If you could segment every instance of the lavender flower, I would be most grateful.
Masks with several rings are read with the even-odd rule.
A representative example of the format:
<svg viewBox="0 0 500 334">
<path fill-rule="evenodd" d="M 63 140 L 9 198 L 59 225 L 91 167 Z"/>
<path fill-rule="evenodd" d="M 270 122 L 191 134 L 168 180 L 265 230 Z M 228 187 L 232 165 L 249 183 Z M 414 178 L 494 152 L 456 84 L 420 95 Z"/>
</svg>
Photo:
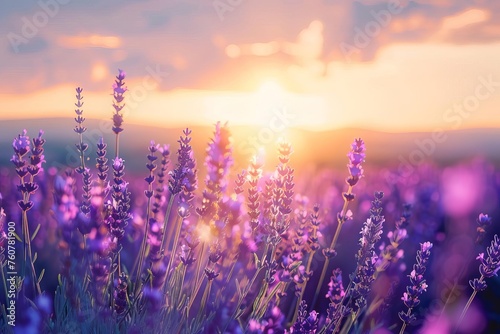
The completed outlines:
<svg viewBox="0 0 500 334">
<path fill-rule="evenodd" d="M 163 285 L 165 281 L 167 269 L 161 255 L 161 244 L 162 232 L 161 228 L 159 224 L 154 218 L 150 218 L 149 225 L 148 238 L 147 242 L 149 246 L 149 250 L 148 257 L 151 264 L 151 274 L 152 272 L 151 286 L 155 289 L 160 289 Z M 142 268 L 138 269 L 142 271 Z"/>
<path fill-rule="evenodd" d="M 113 96 L 114 100 L 113 103 L 114 113 L 112 118 L 113 122 L 112 130 L 116 135 L 116 142 L 115 146 L 116 152 L 116 157 L 120 156 L 119 155 L 119 135 L 123 130 L 122 126 L 123 122 L 123 115 L 121 112 L 125 105 L 123 101 L 124 101 L 124 94 L 127 90 L 124 80 L 126 76 L 125 72 L 119 69 L 119 73 L 116 77 L 115 83 L 113 85 Z"/>
<path fill-rule="evenodd" d="M 295 230 L 295 236 L 292 240 L 293 244 L 291 250 L 291 258 L 295 261 L 301 260 L 304 249 L 305 243 L 306 237 L 307 239 L 306 231 L 308 219 L 307 210 L 303 209 L 297 210 L 296 217 L 298 224 Z"/>
<path fill-rule="evenodd" d="M 259 224 L 259 217 L 260 213 L 259 206 L 260 206 L 259 197 L 258 183 L 261 176 L 262 170 L 262 166 L 258 163 L 256 158 L 253 158 L 249 166 L 248 175 L 250 187 L 248 190 L 247 202 L 248 210 L 248 214 L 250 218 L 250 225 L 253 231 L 255 231 Z"/>
<path fill-rule="evenodd" d="M 31 151 L 30 162 L 30 166 L 28 166 L 28 171 L 31 176 L 36 176 L 39 172 L 43 170 L 42 165 L 45 161 L 45 157 L 43 154 L 44 150 L 43 145 L 45 144 L 46 140 L 42 138 L 44 131 L 40 130 L 37 138 L 33 138 L 33 147 Z"/>
<path fill-rule="evenodd" d="M 300 304 L 298 312 L 298 316 L 296 321 L 293 326 L 291 333 L 312 334 L 316 333 L 318 323 L 319 319 L 319 314 L 314 310 L 309 313 L 307 311 L 307 303 L 303 300 Z"/>
<path fill-rule="evenodd" d="M 128 304 L 128 294 L 127 289 L 128 285 L 127 280 L 128 282 L 128 277 L 125 273 L 121 273 L 119 277 L 116 279 L 114 291 L 114 300 L 115 310 L 118 315 L 124 314 L 127 308 Z"/>
<path fill-rule="evenodd" d="M 411 285 L 407 286 L 407 290 L 403 295 L 402 299 L 405 305 L 408 309 L 407 312 L 399 312 L 398 314 L 403 323 L 400 334 L 403 334 L 406 326 L 416 320 L 416 316 L 411 312 L 420 302 L 419 298 L 428 286 L 423 276 L 426 270 L 426 268 L 430 255 L 430 250 L 433 246 L 433 244 L 429 242 L 425 242 L 420 245 L 420 250 L 417 251 L 416 262 L 409 276 Z"/>
<path fill-rule="evenodd" d="M 147 162 L 146 166 L 149 171 L 149 175 L 145 179 L 148 185 L 148 189 L 144 191 L 147 198 L 147 203 L 146 224 L 145 224 L 143 237 L 140 248 L 138 257 L 137 276 L 139 278 L 142 270 L 144 258 L 145 258 L 147 241 L 149 226 L 150 221 L 155 221 L 151 217 L 151 199 L 154 194 L 153 187 L 153 183 L 155 179 L 154 171 L 156 170 L 157 166 L 155 162 L 157 159 L 156 153 L 159 149 L 159 145 L 156 145 L 152 140 L 148 149 L 149 153 L 147 156 L 148 164 Z"/>
<path fill-rule="evenodd" d="M 83 197 L 82 203 L 80 207 L 81 212 L 85 215 L 88 216 L 91 210 L 91 205 L 92 193 L 91 195 L 92 187 L 92 179 L 91 181 L 92 174 L 91 174 L 89 169 L 88 168 L 84 168 L 84 170 L 82 174 L 83 180 L 83 190 L 82 199 Z M 86 234 L 90 232 L 82 233 L 84 232 L 81 233 Z"/>
<path fill-rule="evenodd" d="M 181 252 L 180 259 L 182 262 L 186 267 L 192 264 L 196 261 L 196 258 L 194 258 L 194 249 L 187 245 L 182 245 L 181 248 Z"/>
<path fill-rule="evenodd" d="M 115 83 L 113 85 L 113 95 L 114 99 L 113 106 L 115 110 L 113 117 L 113 124 L 114 122 L 113 130 L 117 136 L 123 130 L 122 126 L 123 120 L 123 115 L 120 113 L 124 106 L 123 102 L 124 100 L 124 95 L 128 88 L 124 87 L 125 83 L 124 80 L 127 74 L 123 70 L 119 70 L 119 74 L 116 77 Z"/>
<path fill-rule="evenodd" d="M 129 212 L 130 204 L 130 193 L 127 188 L 128 184 L 123 178 L 125 174 L 124 170 L 125 168 L 123 159 L 116 157 L 113 162 L 113 174 L 114 176 L 113 181 L 114 183 L 112 187 L 113 191 L 112 195 L 113 201 L 112 210 L 112 214 L 108 219 L 107 223 L 109 224 L 111 234 L 115 237 L 118 244 L 125 234 L 125 228 L 129 219 L 132 217 Z"/>
<path fill-rule="evenodd" d="M 365 161 L 366 154 L 365 153 L 365 145 L 363 140 L 360 138 L 354 141 L 351 146 L 351 150 L 348 154 L 349 163 L 347 164 L 349 175 L 346 180 L 348 187 L 347 191 L 343 193 L 344 204 L 341 210 L 337 215 L 337 220 L 338 224 L 336 229 L 335 234 L 329 247 L 323 250 L 323 255 L 325 256 L 325 260 L 318 284 L 312 302 L 312 307 L 314 307 L 320 292 L 321 287 L 325 278 L 330 259 L 336 255 L 336 246 L 343 224 L 352 218 L 352 212 L 348 208 L 349 203 L 353 201 L 356 195 L 352 191 L 354 186 L 358 183 L 359 179 L 363 176 L 363 169 L 361 164 Z"/>
<path fill-rule="evenodd" d="M 377 261 L 376 265 L 376 269 L 375 278 L 380 273 L 386 270 L 390 264 L 396 262 L 403 257 L 404 253 L 403 249 L 399 249 L 399 247 L 404 240 L 408 238 L 408 234 L 406 228 L 409 222 L 409 219 L 411 215 L 411 205 L 406 203 L 403 207 L 403 212 L 399 220 L 395 223 L 396 229 L 387 233 L 387 238 L 389 239 L 389 243 L 387 245 L 383 244 L 380 247 L 380 254 Z"/>
<path fill-rule="evenodd" d="M 99 256 L 96 261 L 93 262 L 90 267 L 90 276 L 92 283 L 91 288 L 92 294 L 97 306 L 102 308 L 106 307 L 107 303 L 107 299 L 106 290 L 108 283 L 110 273 L 111 265 L 111 259 L 106 256 Z"/>
<path fill-rule="evenodd" d="M 325 325 L 331 330 L 332 330 L 340 319 L 344 317 L 347 312 L 345 312 L 346 308 L 342 303 L 345 297 L 345 292 L 342 279 L 342 271 L 338 268 L 333 270 L 328 286 L 329 288 L 325 297 L 330 300 L 329 306 L 327 312 L 327 316 Z"/>
<path fill-rule="evenodd" d="M 188 202 L 192 200 L 192 192 L 196 190 L 197 186 L 196 173 L 196 163 L 193 157 L 193 152 L 190 144 L 191 140 L 191 132 L 189 129 L 185 129 L 179 141 L 180 147 L 177 152 L 178 156 L 178 162 L 176 168 L 170 173 L 169 190 L 173 196 L 182 192 L 180 202 Z"/>
<path fill-rule="evenodd" d="M 486 214 L 481 213 L 478 218 L 477 221 L 477 226 L 478 224 L 477 231 L 477 235 L 476 244 L 481 244 L 486 234 L 486 230 L 491 224 L 492 223 L 492 219 Z"/>
<path fill-rule="evenodd" d="M 215 279 L 215 278 L 219 276 L 219 272 L 218 274 L 214 269 L 208 267 L 204 269 L 205 274 L 208 280 L 211 281 Z"/>
<path fill-rule="evenodd" d="M 81 109 L 83 106 L 83 97 L 81 94 L 83 89 L 77 86 L 76 91 L 76 97 L 77 101 L 75 104 L 76 108 L 75 111 L 76 115 L 75 120 L 77 124 L 73 130 L 79 135 L 79 142 L 76 146 L 78 151 L 80 155 L 80 166 L 75 170 L 80 174 L 85 171 L 85 160 L 84 153 L 88 148 L 88 144 L 83 142 L 83 134 L 87 129 L 83 124 L 85 120 L 83 116 L 83 110 Z"/>
<path fill-rule="evenodd" d="M 346 180 L 349 185 L 352 186 L 356 185 L 360 178 L 363 177 L 364 171 L 361 164 L 365 161 L 366 156 L 365 151 L 365 146 L 364 142 L 360 137 L 353 142 L 351 146 L 351 150 L 348 154 L 349 162 L 347 166 L 350 175 Z"/>
<path fill-rule="evenodd" d="M 275 303 L 271 302 L 268 306 L 265 315 L 259 320 L 252 319 L 249 321 L 248 332 L 253 334 L 274 333 L 283 333 L 283 322 L 285 317 L 279 308 Z"/>
<path fill-rule="evenodd" d="M 238 174 L 237 174 L 235 182 L 236 186 L 234 190 L 235 194 L 238 195 L 244 192 L 243 187 L 246 181 L 246 170 L 242 170 L 242 172 Z"/>
<path fill-rule="evenodd" d="M 484 253 L 480 253 L 477 259 L 479 259 L 481 263 L 479 267 L 479 273 L 486 278 L 490 278 L 497 275 L 497 273 L 500 269 L 500 244 L 499 240 L 498 235 L 495 235 L 493 241 L 492 239 L 491 245 L 487 248 L 487 252 L 488 256 L 485 259 Z"/>
<path fill-rule="evenodd" d="M 337 269 L 334 269 L 328 285 L 329 289 L 325 297 L 329 299 L 333 302 L 337 302 L 337 303 L 344 297 L 345 293 L 342 280 L 342 272 L 339 268 L 335 268 Z"/>
<path fill-rule="evenodd" d="M 479 271 L 481 275 L 480 279 L 475 278 L 475 279 L 468 281 L 470 285 L 474 290 L 469 299 L 461 314 L 460 318 L 458 322 L 459 327 L 464 318 L 470 306 L 478 291 L 483 291 L 487 288 L 487 284 L 484 280 L 486 278 L 490 278 L 499 274 L 497 274 L 500 269 L 500 240 L 498 236 L 499 235 L 495 235 L 489 247 L 487 247 L 487 255 L 486 259 L 484 253 L 480 253 L 477 258 L 480 262 Z M 481 214 L 479 218 L 486 220 L 491 219 L 486 215 Z"/>
<path fill-rule="evenodd" d="M 22 199 L 17 202 L 22 211 L 22 225 L 23 247 L 23 277 L 26 265 L 30 268 L 33 288 L 39 296 L 41 294 L 40 281 L 36 274 L 31 246 L 32 237 L 30 231 L 27 212 L 33 207 L 34 203 L 30 200 L 30 196 L 34 194 L 39 187 L 34 180 L 35 176 L 42 170 L 42 163 L 45 162 L 43 153 L 44 151 L 43 146 L 46 140 L 42 138 L 43 134 L 42 130 L 39 131 L 38 137 L 33 139 L 33 147 L 31 148 L 30 163 L 28 166 L 24 158 L 30 149 L 29 139 L 25 129 L 23 133 L 18 135 L 18 137 L 14 139 L 13 144 L 14 154 L 11 160 L 16 168 L 16 172 L 21 180 L 18 189 L 22 195 Z M 29 181 L 25 181 L 25 177 L 29 175 Z"/>
<path fill-rule="evenodd" d="M 33 202 L 27 200 L 27 195 L 34 193 L 38 188 L 38 184 L 31 182 L 25 182 L 25 177 L 28 173 L 28 168 L 27 163 L 24 159 L 25 155 L 30 151 L 30 141 L 25 129 L 22 133 L 23 134 L 19 134 L 17 138 L 14 139 L 13 144 L 14 154 L 10 161 L 14 164 L 16 168 L 16 172 L 20 179 L 20 184 L 17 189 L 22 193 L 23 200 L 17 202 L 19 206 L 23 211 L 28 211 L 33 206 Z"/>
<path fill-rule="evenodd" d="M 97 175 L 102 184 L 106 181 L 109 168 L 107 164 L 108 163 L 108 159 L 106 157 L 106 151 L 107 145 L 104 141 L 102 137 L 101 137 L 97 145 L 97 150 L 96 167 L 98 171 Z"/>
<path fill-rule="evenodd" d="M 207 171 L 207 176 L 205 180 L 206 188 L 203 193 L 202 207 L 196 210 L 199 215 L 208 219 L 218 220 L 220 216 L 220 208 L 223 194 L 225 193 L 228 183 L 227 177 L 232 163 L 231 135 L 226 124 L 222 126 L 217 122 L 213 138 L 209 144 L 207 150 L 207 155 L 205 160 L 205 164 Z"/>
<path fill-rule="evenodd" d="M 153 211 L 153 217 L 157 219 L 157 215 L 160 213 L 160 209 L 164 201 L 165 183 L 165 179 L 167 175 L 168 166 L 170 161 L 169 159 L 170 155 L 169 145 L 164 145 L 158 149 L 161 154 L 161 165 L 159 170 L 157 173 L 157 185 L 156 190 L 154 195 L 155 201 L 153 204 L 152 213 Z"/>
<path fill-rule="evenodd" d="M 83 257 L 83 251 L 81 248 L 81 243 L 76 232 L 76 220 L 79 210 L 74 193 L 75 181 L 72 170 L 68 170 L 64 176 L 58 175 L 55 180 L 54 187 L 54 202 L 52 208 L 54 216 L 57 221 L 61 239 L 59 243 L 59 247 L 61 251 L 61 258 L 63 266 L 63 275 L 69 278 L 72 265 L 80 263 Z"/>
<path fill-rule="evenodd" d="M 378 259 L 374 251 L 375 245 L 381 238 L 383 224 L 385 220 L 384 216 L 382 214 L 381 200 L 384 196 L 383 192 L 376 192 L 374 201 L 372 201 L 372 206 L 370 210 L 370 217 L 365 222 L 361 231 L 360 248 L 356 256 L 357 262 L 357 266 L 352 278 L 352 280 L 354 287 L 351 293 L 354 300 L 356 300 L 356 305 L 355 312 L 366 305 L 366 297 L 374 280 L 375 266 Z"/>
<path fill-rule="evenodd" d="M 316 251 L 320 248 L 319 241 L 318 232 L 321 222 L 319 219 L 319 206 L 320 205 L 316 204 L 313 209 L 313 213 L 311 215 L 309 233 L 309 237 L 308 241 L 311 252 L 315 252 Z"/>
</svg>

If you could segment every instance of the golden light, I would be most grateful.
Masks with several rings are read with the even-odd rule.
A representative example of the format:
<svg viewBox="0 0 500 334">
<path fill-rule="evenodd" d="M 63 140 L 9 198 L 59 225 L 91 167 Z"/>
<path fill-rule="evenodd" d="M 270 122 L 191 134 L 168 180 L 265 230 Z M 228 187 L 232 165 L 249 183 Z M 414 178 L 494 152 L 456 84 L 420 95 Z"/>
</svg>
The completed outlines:
<svg viewBox="0 0 500 334">
<path fill-rule="evenodd" d="M 255 56 L 268 56 L 273 54 L 279 51 L 280 47 L 278 42 L 271 42 L 269 43 L 254 43 L 250 45 L 250 53 L 254 55 Z"/>
<path fill-rule="evenodd" d="M 108 69 L 105 64 L 101 63 L 97 63 L 92 66 L 91 75 L 91 79 L 94 81 L 101 81 L 108 78 L 110 75 Z"/>
<path fill-rule="evenodd" d="M 284 95 L 284 90 L 281 85 L 274 80 L 270 79 L 268 79 L 262 83 L 258 91 L 259 93 L 260 94 L 266 97 L 268 97 L 274 95 L 279 95 L 282 97 L 283 93 Z"/>
<path fill-rule="evenodd" d="M 109 36 L 93 34 L 93 35 L 67 36 L 63 36 L 59 37 L 57 41 L 60 46 L 67 48 L 76 48 L 74 49 L 93 47 L 112 49 L 116 49 L 122 46 L 122 40 L 120 37 L 111 35 Z"/>
<path fill-rule="evenodd" d="M 241 52 L 240 47 L 234 44 L 229 44 L 225 49 L 226 55 L 231 58 L 238 58 L 241 54 Z"/>
<path fill-rule="evenodd" d="M 212 237 L 211 229 L 209 225 L 205 224 L 201 223 L 203 224 L 198 225 L 196 229 L 197 231 L 198 237 L 199 237 L 201 241 L 206 243 L 211 241 Z"/>
<path fill-rule="evenodd" d="M 255 161 L 256 161 L 258 165 L 264 165 L 265 161 L 265 148 L 263 147 L 259 147 L 256 157 L 255 156 Z"/>
<path fill-rule="evenodd" d="M 260 125 L 267 126 L 269 122 L 270 117 L 275 109 L 282 108 L 286 104 L 287 100 L 287 95 L 289 95 L 279 83 L 273 80 L 265 80 L 261 85 L 257 91 L 255 95 L 256 103 L 254 116 L 256 120 Z"/>
</svg>

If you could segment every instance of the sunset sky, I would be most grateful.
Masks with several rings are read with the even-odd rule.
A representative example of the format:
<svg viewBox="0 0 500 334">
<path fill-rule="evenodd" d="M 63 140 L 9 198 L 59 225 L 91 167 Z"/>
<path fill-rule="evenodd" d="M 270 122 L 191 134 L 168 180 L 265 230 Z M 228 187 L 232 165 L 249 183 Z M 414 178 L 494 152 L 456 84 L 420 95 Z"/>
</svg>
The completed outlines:
<svg viewBox="0 0 500 334">
<path fill-rule="evenodd" d="M 219 120 L 235 124 L 268 126 L 278 113 L 286 113 L 291 126 L 312 130 L 323 130 L 350 127 L 399 132 L 486 127 L 500 127 L 500 2 L 481 0 L 390 1 L 292 0 L 259 1 L 241 0 L 180 0 L 154 1 L 41 0 L 37 1 L 0 1 L 0 119 L 48 118 L 72 116 L 75 86 L 84 87 L 85 111 L 89 118 L 108 119 L 111 112 L 111 83 L 119 68 L 126 71 L 129 91 L 126 121 L 170 127 L 212 124 Z"/>
</svg>

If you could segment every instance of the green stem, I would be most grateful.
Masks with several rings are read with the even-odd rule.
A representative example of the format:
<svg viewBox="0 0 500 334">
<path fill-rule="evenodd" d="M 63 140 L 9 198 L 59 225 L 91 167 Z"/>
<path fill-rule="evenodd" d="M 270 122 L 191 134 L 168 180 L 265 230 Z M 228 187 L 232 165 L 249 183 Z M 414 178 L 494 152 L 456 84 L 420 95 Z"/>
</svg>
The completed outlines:
<svg viewBox="0 0 500 334">
<path fill-rule="evenodd" d="M 405 328 L 406 330 L 407 323 L 405 322 L 403 322 L 403 324 L 399 333 L 400 334 L 404 334 Z M 411 310 L 413 309 L 409 308 L 406 314 L 408 317 L 411 313 Z"/>
<path fill-rule="evenodd" d="M 189 304 L 188 305 L 187 312 L 189 315 L 189 312 L 203 283 L 205 276 L 204 276 L 202 271 L 201 270 L 202 265 L 205 246 L 205 242 L 201 242 L 201 247 L 200 254 L 198 259 L 197 266 L 194 278 L 195 280 L 192 292 L 190 296 Z"/>
<path fill-rule="evenodd" d="M 173 264 L 176 255 L 178 244 L 179 239 L 182 225 L 182 219 L 179 218 L 181 217 L 177 217 L 175 225 L 175 231 L 174 240 L 172 246 L 172 251 L 170 255 L 169 262 L 167 268 L 167 275 L 168 275 Z M 168 242 L 168 247 L 169 245 L 169 240 Z"/>
<path fill-rule="evenodd" d="M 119 134 L 116 134 L 115 146 L 115 150 L 116 154 L 115 157 L 118 158 L 119 154 Z"/>
<path fill-rule="evenodd" d="M 210 293 L 212 282 L 212 280 L 208 280 L 207 285 L 206 284 L 203 296 L 201 302 L 200 310 L 198 312 L 198 317 L 203 317 L 205 312 L 206 304 Z"/>
<path fill-rule="evenodd" d="M 350 318 L 347 320 L 346 324 L 344 324 L 341 334 L 348 334 L 350 329 L 352 326 L 356 321 L 360 313 L 360 310 L 359 310 L 354 314 L 352 314 Z"/>
<path fill-rule="evenodd" d="M 147 239 L 149 228 L 149 221 L 151 213 L 151 209 L 150 207 L 151 201 L 151 197 L 148 197 L 146 219 L 144 232 L 138 256 L 139 257 L 137 266 L 136 281 L 135 286 L 136 284 L 135 293 L 136 295 L 142 284 L 141 284 L 140 280 L 142 269 L 146 255 L 146 251 Z M 152 191 L 152 184 L 149 184 L 149 191 Z"/>
<path fill-rule="evenodd" d="M 243 301 L 251 289 L 254 283 L 261 271 L 263 269 L 262 264 L 265 259 L 269 245 L 267 243 L 263 255 L 259 265 L 257 265 L 257 269 L 249 283 L 242 292 L 242 295 L 238 297 L 238 302 L 235 308 L 234 309 L 233 313 L 224 326 L 223 329 L 222 333 L 225 333 L 228 327 L 234 319 L 235 319 L 239 309 Z"/>
<path fill-rule="evenodd" d="M 162 239 L 161 244 L 161 257 L 163 258 L 165 252 L 165 248 L 166 248 L 165 244 L 167 233 L 167 225 L 169 221 L 170 215 L 174 200 L 175 196 L 174 194 L 171 194 L 167 207 L 166 213 L 164 218 L 163 231 Z"/>
<path fill-rule="evenodd" d="M 334 237 L 331 243 L 329 248 L 333 250 L 336 246 L 340 233 L 343 224 L 345 220 L 345 216 L 347 212 L 349 202 L 344 197 L 344 203 L 340 213 L 340 217 Z M 312 311 L 314 308 L 325 278 L 329 263 L 329 259 L 328 256 L 325 260 L 320 278 L 313 299 L 310 307 Z M 351 194 L 353 187 L 349 185 L 347 192 L 347 194 Z"/>
<path fill-rule="evenodd" d="M 457 325 L 457 328 L 459 328 L 468 310 L 478 291 L 479 290 L 475 289 L 474 290 L 469 299 L 462 312 Z M 484 275 L 482 275 L 479 280 L 479 281 L 481 284 L 484 280 Z"/>
<path fill-rule="evenodd" d="M 84 152 L 82 149 L 80 152 L 80 156 L 82 171 L 86 170 L 85 169 L 85 165 Z M 83 133 L 81 133 L 79 134 L 80 144 L 80 148 L 82 148 L 83 142 Z"/>
<path fill-rule="evenodd" d="M 24 233 L 23 231 L 24 237 L 25 251 L 29 259 L 29 264 L 31 271 L 33 282 L 33 287 L 36 294 L 41 295 L 41 290 L 36 273 L 34 265 L 31 244 L 31 240 L 27 215 L 27 211 L 23 211 L 23 223 Z M 27 199 L 29 202 L 29 194 Z M 26 261 L 26 254 L 25 255 L 25 263 Z"/>
<path fill-rule="evenodd" d="M 399 334 L 404 334 L 405 329 L 406 327 L 406 323 L 403 323 L 402 327 Z"/>
</svg>

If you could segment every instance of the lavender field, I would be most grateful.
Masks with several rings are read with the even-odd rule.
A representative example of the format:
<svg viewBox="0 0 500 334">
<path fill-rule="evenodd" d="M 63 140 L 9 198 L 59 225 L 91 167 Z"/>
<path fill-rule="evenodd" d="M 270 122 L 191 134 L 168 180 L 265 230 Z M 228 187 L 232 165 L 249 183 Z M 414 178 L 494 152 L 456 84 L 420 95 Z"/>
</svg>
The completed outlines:
<svg viewBox="0 0 500 334">
<path fill-rule="evenodd" d="M 176 135 L 178 140 L 164 144 L 162 134 L 131 156 L 127 143 L 127 119 L 123 109 L 127 102 L 126 74 L 120 70 L 113 85 L 112 108 L 101 117 L 108 119 L 110 127 L 97 141 L 89 141 L 85 107 L 85 90 L 76 87 L 74 112 L 68 110 L 68 122 L 73 128 L 73 137 L 68 139 L 78 161 L 49 161 L 48 157 L 61 157 L 44 149 L 64 150 L 68 142 L 48 143 L 44 131 L 28 133 L 21 126 L 8 151 L 3 151 L 0 175 L 1 211 L 0 235 L 1 277 L 0 333 L 495 333 L 500 332 L 500 282 L 496 274 L 500 267 L 499 222 L 500 171 L 494 160 L 487 156 L 443 162 L 431 155 L 421 159 L 416 150 L 406 152 L 406 163 L 369 160 L 373 150 L 361 137 L 342 147 L 332 141 L 315 150 L 342 162 L 340 170 L 335 164 L 294 164 L 294 158 L 302 155 L 284 137 L 272 144 L 274 152 L 259 152 L 248 161 L 234 154 L 239 143 L 234 142 L 230 124 L 215 123 L 209 139 L 187 128 Z M 191 141 L 204 142 L 203 151 L 196 153 Z M 429 142 L 422 139 L 421 153 L 431 149 Z"/>
</svg>

